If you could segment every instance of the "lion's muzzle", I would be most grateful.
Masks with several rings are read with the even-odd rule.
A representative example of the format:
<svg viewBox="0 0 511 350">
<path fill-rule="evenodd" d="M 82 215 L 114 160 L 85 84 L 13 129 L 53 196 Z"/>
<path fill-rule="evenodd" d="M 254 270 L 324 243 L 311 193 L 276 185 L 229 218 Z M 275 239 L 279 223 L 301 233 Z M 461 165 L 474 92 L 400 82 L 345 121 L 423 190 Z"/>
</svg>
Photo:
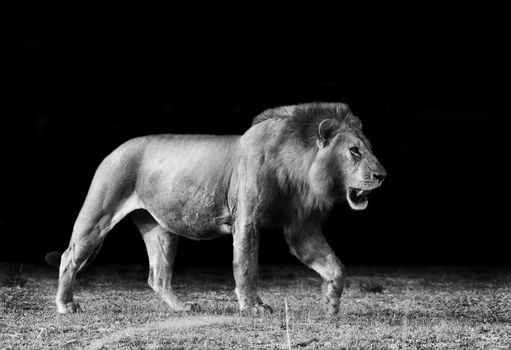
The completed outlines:
<svg viewBox="0 0 511 350">
<path fill-rule="evenodd" d="M 372 180 L 376 182 L 378 185 L 379 186 L 381 185 L 386 176 L 386 171 L 382 167 L 383 171 L 380 170 L 380 171 L 371 175 Z"/>
<path fill-rule="evenodd" d="M 366 180 L 364 184 L 359 187 L 349 186 L 346 192 L 346 198 L 348 203 L 352 209 L 357 210 L 362 210 L 366 209 L 368 204 L 368 200 L 367 195 L 373 190 L 380 187 L 387 174 L 386 170 L 379 163 L 376 167 L 372 168 L 369 177 L 370 181 Z"/>
</svg>

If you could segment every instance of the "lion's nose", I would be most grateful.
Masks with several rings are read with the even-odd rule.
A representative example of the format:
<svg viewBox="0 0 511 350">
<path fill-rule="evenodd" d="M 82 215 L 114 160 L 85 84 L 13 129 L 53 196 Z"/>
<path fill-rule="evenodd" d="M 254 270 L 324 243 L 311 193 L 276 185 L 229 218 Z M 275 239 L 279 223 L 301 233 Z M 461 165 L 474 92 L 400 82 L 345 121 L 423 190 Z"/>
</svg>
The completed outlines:
<svg viewBox="0 0 511 350">
<path fill-rule="evenodd" d="M 372 175 L 373 179 L 377 180 L 380 184 L 383 181 L 386 175 L 387 174 L 381 173 L 373 173 Z"/>
</svg>

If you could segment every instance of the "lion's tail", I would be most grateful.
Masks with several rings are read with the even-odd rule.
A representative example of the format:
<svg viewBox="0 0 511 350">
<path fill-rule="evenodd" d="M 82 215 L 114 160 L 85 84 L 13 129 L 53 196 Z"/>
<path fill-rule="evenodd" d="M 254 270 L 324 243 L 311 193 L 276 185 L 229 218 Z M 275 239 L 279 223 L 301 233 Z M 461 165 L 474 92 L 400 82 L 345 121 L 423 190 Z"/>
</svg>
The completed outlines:
<svg viewBox="0 0 511 350">
<path fill-rule="evenodd" d="M 59 268 L 60 267 L 61 259 L 61 254 L 56 251 L 53 251 L 46 254 L 44 259 L 48 265 Z M 103 241 L 102 239 L 94 251 L 88 259 L 79 266 L 78 271 L 79 271 L 88 266 L 94 259 L 97 255 L 102 245 Z"/>
<path fill-rule="evenodd" d="M 61 258 L 61 254 L 56 251 L 54 251 L 47 254 L 46 255 L 44 259 L 48 265 L 52 266 L 53 267 L 57 267 L 57 269 L 60 265 Z"/>
</svg>

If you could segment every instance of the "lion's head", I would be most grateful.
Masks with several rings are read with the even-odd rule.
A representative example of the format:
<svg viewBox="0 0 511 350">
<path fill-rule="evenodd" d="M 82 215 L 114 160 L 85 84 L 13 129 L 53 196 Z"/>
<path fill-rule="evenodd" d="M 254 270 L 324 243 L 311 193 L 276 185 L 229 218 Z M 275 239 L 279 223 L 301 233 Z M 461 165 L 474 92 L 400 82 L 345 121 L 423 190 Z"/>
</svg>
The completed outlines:
<svg viewBox="0 0 511 350">
<path fill-rule="evenodd" d="M 346 200 L 353 210 L 364 210 L 368 204 L 367 194 L 374 189 L 379 187 L 386 175 L 386 171 L 373 154 L 371 144 L 362 132 L 362 125 L 359 119 L 353 115 L 346 104 L 338 103 L 312 103 L 293 106 L 280 107 L 266 111 L 255 118 L 253 124 L 259 123 L 268 119 L 285 119 L 285 126 L 282 132 L 286 140 L 292 140 L 299 143 L 304 153 L 309 155 L 311 160 L 305 175 L 311 190 L 317 197 L 328 198 L 338 202 Z"/>
<path fill-rule="evenodd" d="M 374 189 L 380 186 L 386 175 L 386 171 L 373 154 L 371 144 L 362 132 L 360 120 L 352 114 L 348 114 L 342 122 L 335 119 L 324 119 L 319 123 L 317 140 L 318 152 L 313 167 L 324 167 L 323 172 L 328 171 L 337 187 L 333 191 L 342 191 L 341 195 L 346 199 L 352 209 L 359 210 L 365 209 L 368 204 L 367 194 Z"/>
</svg>

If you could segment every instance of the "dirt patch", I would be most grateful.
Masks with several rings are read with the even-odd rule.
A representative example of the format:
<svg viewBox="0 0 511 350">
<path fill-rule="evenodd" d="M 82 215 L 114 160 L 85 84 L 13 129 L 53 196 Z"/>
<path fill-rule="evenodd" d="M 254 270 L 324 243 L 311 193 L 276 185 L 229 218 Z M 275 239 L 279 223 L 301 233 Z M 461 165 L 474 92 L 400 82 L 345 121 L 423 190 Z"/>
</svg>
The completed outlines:
<svg viewBox="0 0 511 350">
<path fill-rule="evenodd" d="M 141 334 L 165 330 L 171 331 L 180 329 L 195 328 L 213 325 L 223 325 L 231 323 L 234 321 L 234 317 L 216 317 L 210 316 L 192 317 L 188 316 L 177 319 L 172 319 L 160 322 L 155 322 L 147 323 L 141 326 L 131 327 L 114 332 L 91 342 L 87 349 L 92 350 L 99 350 L 105 345 L 119 342 L 123 339 L 141 335 Z"/>
</svg>

